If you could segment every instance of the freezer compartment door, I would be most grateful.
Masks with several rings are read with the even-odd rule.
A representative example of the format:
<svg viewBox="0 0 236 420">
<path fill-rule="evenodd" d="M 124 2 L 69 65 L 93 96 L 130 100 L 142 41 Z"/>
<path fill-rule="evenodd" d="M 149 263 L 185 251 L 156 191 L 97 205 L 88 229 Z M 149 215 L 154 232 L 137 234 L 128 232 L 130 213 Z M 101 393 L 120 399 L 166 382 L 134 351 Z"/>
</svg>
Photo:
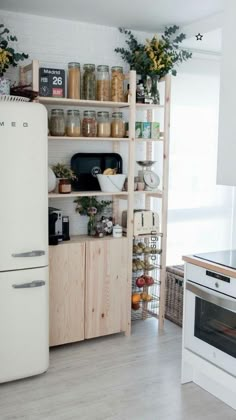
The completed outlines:
<svg viewBox="0 0 236 420">
<path fill-rule="evenodd" d="M 30 376 L 42 373 L 47 370 L 49 362 L 49 337 L 48 304 L 48 267 L 42 268 L 0 273 L 0 378 L 0 383 Z"/>
<path fill-rule="evenodd" d="M 0 271 L 48 266 L 47 244 L 48 240 L 48 233 L 47 229 L 48 217 L 47 178 L 47 113 L 45 107 L 39 104 L 21 103 L 0 103 L 0 190 L 1 203 L 0 208 L 0 230 L 1 234 L 0 255 Z"/>
</svg>

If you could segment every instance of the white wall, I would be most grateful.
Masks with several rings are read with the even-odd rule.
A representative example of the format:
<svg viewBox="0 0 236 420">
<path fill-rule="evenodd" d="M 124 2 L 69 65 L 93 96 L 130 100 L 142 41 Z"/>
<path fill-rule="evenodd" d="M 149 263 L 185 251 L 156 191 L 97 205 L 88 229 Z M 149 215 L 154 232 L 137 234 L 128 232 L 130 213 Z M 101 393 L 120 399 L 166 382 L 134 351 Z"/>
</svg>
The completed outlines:
<svg viewBox="0 0 236 420">
<path fill-rule="evenodd" d="M 231 187 L 216 186 L 216 177 L 218 128 L 219 93 L 220 75 L 220 64 L 219 57 L 202 55 L 198 57 L 195 55 L 192 60 L 182 66 L 178 76 L 172 80 L 171 140 L 170 145 L 170 174 L 168 232 L 167 264 L 181 263 L 182 255 L 231 248 L 233 191 Z"/>
</svg>

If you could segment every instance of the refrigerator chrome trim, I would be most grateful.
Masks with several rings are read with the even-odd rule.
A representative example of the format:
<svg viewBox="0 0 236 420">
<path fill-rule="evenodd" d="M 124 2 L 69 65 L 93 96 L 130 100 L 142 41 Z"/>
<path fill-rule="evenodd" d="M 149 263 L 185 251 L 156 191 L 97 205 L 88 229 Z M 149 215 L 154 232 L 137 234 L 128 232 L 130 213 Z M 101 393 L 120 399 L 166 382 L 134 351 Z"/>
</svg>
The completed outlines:
<svg viewBox="0 0 236 420">
<path fill-rule="evenodd" d="M 37 281 L 28 282 L 30 283 L 14 284 L 12 286 L 13 288 L 18 289 L 32 288 L 45 286 L 45 281 L 41 280 L 35 280 Z"/>
<path fill-rule="evenodd" d="M 20 253 L 14 253 L 13 252 L 12 257 L 16 258 L 21 257 L 25 258 L 30 257 L 36 257 L 45 255 L 45 251 L 41 250 L 34 250 L 32 251 Z"/>
</svg>

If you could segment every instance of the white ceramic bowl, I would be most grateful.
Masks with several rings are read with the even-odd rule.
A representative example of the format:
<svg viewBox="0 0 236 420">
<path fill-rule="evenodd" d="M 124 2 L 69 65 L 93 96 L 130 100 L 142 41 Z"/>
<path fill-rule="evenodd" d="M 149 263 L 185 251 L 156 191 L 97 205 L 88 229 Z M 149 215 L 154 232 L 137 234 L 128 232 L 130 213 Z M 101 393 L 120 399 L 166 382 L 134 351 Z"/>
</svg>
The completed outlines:
<svg viewBox="0 0 236 420">
<path fill-rule="evenodd" d="M 102 192 L 109 192 L 113 193 L 122 191 L 123 186 L 126 178 L 126 175 L 124 174 L 108 175 L 98 174 L 97 177 L 100 187 Z"/>
</svg>

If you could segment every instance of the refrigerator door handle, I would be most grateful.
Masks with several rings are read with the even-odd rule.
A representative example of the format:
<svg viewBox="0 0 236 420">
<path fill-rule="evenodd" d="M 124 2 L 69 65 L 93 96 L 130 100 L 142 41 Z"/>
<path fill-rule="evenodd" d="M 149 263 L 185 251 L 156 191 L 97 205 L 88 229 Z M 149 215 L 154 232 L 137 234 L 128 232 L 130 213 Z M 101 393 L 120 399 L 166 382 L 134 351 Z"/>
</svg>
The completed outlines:
<svg viewBox="0 0 236 420">
<path fill-rule="evenodd" d="M 13 252 L 12 257 L 36 257 L 40 256 L 45 255 L 45 251 L 41 250 L 34 250 L 32 251 L 20 253 L 14 253 Z"/>
<path fill-rule="evenodd" d="M 44 286 L 45 285 L 45 281 L 41 280 L 35 280 L 37 281 L 33 281 L 28 283 L 17 284 L 13 284 L 12 287 L 16 289 L 31 288 Z"/>
</svg>

